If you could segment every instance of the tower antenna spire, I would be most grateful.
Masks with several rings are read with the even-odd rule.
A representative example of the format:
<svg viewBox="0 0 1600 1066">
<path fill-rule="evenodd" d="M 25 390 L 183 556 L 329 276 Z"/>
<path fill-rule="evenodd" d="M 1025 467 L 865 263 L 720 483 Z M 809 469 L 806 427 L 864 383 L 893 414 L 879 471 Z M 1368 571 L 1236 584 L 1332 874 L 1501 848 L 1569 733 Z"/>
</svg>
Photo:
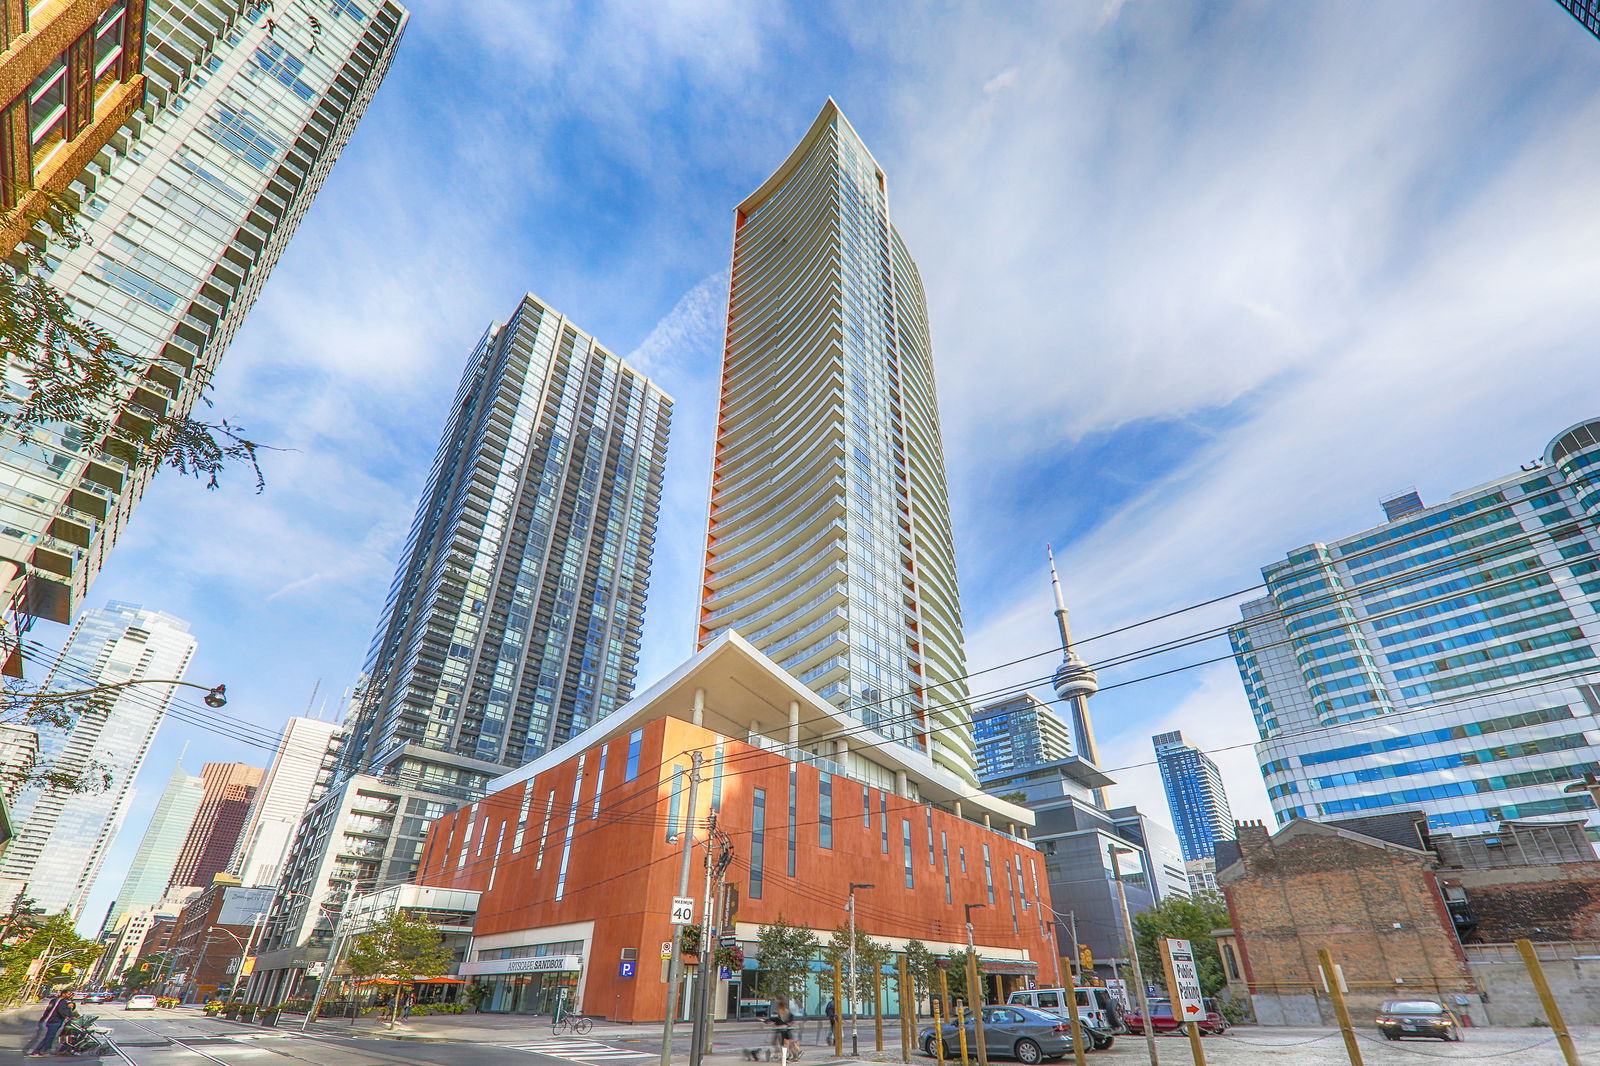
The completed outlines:
<svg viewBox="0 0 1600 1066">
<path fill-rule="evenodd" d="M 1095 673 L 1072 648 L 1066 607 L 1051 547 L 1046 544 L 1055 601 L 1055 613 L 1064 659 L 1053 675 L 1053 686 L 1058 697 L 1069 709 L 1075 749 L 1078 757 L 1098 767 L 1098 753 L 1088 708 L 1088 698 L 1098 691 L 1098 680 Z M 1097 790 L 1096 794 L 1103 800 L 1103 793 Z"/>
</svg>

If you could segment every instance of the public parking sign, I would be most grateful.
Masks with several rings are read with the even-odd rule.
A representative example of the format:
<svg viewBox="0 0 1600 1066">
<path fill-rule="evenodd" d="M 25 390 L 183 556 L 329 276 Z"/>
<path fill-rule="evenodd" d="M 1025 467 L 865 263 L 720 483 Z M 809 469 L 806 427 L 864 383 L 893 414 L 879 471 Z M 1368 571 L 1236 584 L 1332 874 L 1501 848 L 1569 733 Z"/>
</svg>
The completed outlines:
<svg viewBox="0 0 1600 1066">
<path fill-rule="evenodd" d="M 1204 1020 L 1205 1011 L 1197 965 L 1194 958 L 1191 941 L 1165 938 L 1163 945 L 1168 963 L 1175 1017 L 1187 1022 Z"/>
<path fill-rule="evenodd" d="M 636 971 L 636 962 L 633 960 L 621 960 L 619 964 L 619 977 L 624 978 L 634 978 Z"/>
</svg>

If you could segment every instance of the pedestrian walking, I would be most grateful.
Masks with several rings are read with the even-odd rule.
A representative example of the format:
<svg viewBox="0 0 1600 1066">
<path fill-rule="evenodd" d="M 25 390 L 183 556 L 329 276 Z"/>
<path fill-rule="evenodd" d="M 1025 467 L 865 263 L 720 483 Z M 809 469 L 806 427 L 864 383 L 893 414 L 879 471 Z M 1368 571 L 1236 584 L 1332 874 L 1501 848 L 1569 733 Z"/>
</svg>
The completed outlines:
<svg viewBox="0 0 1600 1066">
<path fill-rule="evenodd" d="M 414 993 L 406 993 L 401 1002 L 401 1019 L 407 1019 L 415 1006 L 416 998 Z"/>
<path fill-rule="evenodd" d="M 788 1059 L 795 1060 L 801 1057 L 799 1045 L 795 1034 L 794 1017 L 787 998 L 779 995 L 774 1002 L 774 1008 L 768 1020 L 775 1028 L 773 1042 L 774 1046 L 783 1049 L 787 1049 Z"/>
<path fill-rule="evenodd" d="M 51 996 L 43 1009 L 38 1024 L 39 1037 L 27 1054 L 31 1056 L 41 1056 L 49 1054 L 53 1048 L 61 1029 L 76 1013 L 76 1009 L 72 1002 L 66 995 L 57 993 Z"/>
</svg>

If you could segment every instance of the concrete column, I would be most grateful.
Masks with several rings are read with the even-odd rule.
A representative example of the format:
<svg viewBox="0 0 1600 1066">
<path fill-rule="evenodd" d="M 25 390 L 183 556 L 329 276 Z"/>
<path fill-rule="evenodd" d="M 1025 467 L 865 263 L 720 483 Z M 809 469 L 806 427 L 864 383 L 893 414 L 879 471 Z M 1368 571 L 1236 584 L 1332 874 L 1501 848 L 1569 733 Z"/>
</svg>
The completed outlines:
<svg viewBox="0 0 1600 1066">
<path fill-rule="evenodd" d="M 990 812 L 985 811 L 983 815 L 983 825 L 987 828 L 992 828 L 991 816 Z"/>
<path fill-rule="evenodd" d="M 791 700 L 789 706 L 788 743 L 791 759 L 797 759 L 799 751 L 799 721 L 800 707 L 799 702 Z"/>
<path fill-rule="evenodd" d="M 953 813 L 958 819 L 963 817 L 961 800 L 955 800 L 953 803 Z"/>
<path fill-rule="evenodd" d="M 842 766 L 847 765 L 848 747 L 848 741 L 843 737 L 835 738 L 834 745 L 834 759 Z"/>
<path fill-rule="evenodd" d="M 760 727 L 760 723 L 753 719 L 749 724 L 749 735 L 748 739 L 753 742 L 756 738 L 761 736 Z"/>
<path fill-rule="evenodd" d="M 895 789 L 898 796 L 905 798 L 908 796 L 907 780 L 907 774 L 902 770 L 897 770 L 895 777 Z"/>
<path fill-rule="evenodd" d="M 692 714 L 691 721 L 695 726 L 703 726 L 705 693 L 703 688 L 696 688 L 693 694 Z"/>
</svg>

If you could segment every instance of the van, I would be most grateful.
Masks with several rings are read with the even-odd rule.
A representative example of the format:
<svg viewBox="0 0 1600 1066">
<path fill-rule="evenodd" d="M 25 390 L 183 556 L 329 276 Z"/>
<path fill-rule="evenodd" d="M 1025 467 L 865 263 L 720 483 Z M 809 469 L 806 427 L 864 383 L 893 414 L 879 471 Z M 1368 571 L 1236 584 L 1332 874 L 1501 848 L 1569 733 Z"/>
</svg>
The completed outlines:
<svg viewBox="0 0 1600 1066">
<path fill-rule="evenodd" d="M 1121 1018 L 1121 1013 L 1107 988 L 1080 985 L 1074 990 L 1080 1024 L 1088 1030 L 1093 1050 L 1103 1050 L 1112 1046 L 1115 1034 L 1127 1032 Z M 1070 1011 L 1065 995 L 1065 988 L 1036 988 L 1012 992 L 1007 1002 L 1014 1005 L 1026 1006 L 1070 1020 Z"/>
</svg>

